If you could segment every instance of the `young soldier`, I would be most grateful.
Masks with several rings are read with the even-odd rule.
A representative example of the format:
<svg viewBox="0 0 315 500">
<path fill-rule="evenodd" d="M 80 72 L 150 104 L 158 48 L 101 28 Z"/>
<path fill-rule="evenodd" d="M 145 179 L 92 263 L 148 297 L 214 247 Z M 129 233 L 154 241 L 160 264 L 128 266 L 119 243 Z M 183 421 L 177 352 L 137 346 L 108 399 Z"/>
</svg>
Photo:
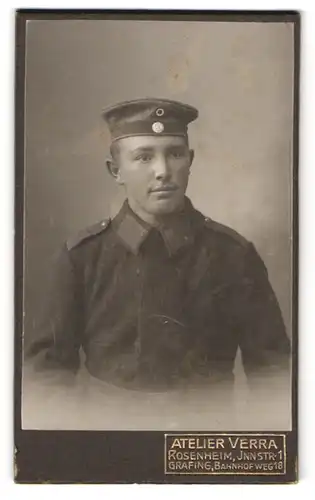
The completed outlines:
<svg viewBox="0 0 315 500">
<path fill-rule="evenodd" d="M 290 347 L 277 300 L 269 282 L 265 266 L 252 244 L 234 231 L 204 216 L 194 208 L 185 194 L 194 155 L 189 146 L 187 126 L 198 117 L 198 111 L 189 105 L 164 99 L 140 99 L 115 105 L 103 112 L 112 136 L 111 158 L 108 162 L 109 173 L 125 188 L 126 200 L 118 214 L 112 220 L 106 219 L 68 240 L 61 253 L 47 312 L 42 323 L 41 337 L 32 344 L 29 353 L 36 369 L 76 374 L 80 366 L 80 349 L 84 351 L 86 368 L 92 377 L 126 388 L 151 391 L 199 385 L 208 387 L 232 384 L 235 356 L 240 347 L 244 369 L 250 383 L 266 380 L 274 373 L 288 369 Z"/>
</svg>

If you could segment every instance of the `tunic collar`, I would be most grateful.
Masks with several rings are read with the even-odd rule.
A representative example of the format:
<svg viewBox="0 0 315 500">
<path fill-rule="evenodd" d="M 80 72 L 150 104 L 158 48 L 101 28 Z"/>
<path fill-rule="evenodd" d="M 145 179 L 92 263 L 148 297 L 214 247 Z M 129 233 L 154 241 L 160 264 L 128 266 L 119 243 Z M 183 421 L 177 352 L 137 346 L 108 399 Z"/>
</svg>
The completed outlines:
<svg viewBox="0 0 315 500">
<path fill-rule="evenodd" d="M 174 255 L 180 249 L 193 243 L 195 235 L 194 219 L 193 214 L 195 211 L 189 199 L 185 197 L 185 206 L 181 212 L 167 216 L 161 225 L 153 228 L 159 231 L 163 239 L 169 254 Z M 112 226 L 116 233 L 128 249 L 137 254 L 142 244 L 147 238 L 153 227 L 138 217 L 131 209 L 126 199 L 119 212 L 113 220 Z"/>
</svg>

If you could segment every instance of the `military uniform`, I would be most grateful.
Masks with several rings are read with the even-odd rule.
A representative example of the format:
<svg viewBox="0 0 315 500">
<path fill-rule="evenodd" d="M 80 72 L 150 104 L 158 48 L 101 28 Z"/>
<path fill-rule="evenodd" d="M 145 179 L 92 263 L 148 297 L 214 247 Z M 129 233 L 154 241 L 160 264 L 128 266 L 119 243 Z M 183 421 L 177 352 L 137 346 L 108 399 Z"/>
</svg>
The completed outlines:
<svg viewBox="0 0 315 500">
<path fill-rule="evenodd" d="M 80 349 L 84 351 L 86 368 L 92 376 L 118 386 L 150 391 L 195 385 L 232 384 L 235 355 L 240 347 L 245 371 L 250 381 L 288 367 L 290 347 L 277 300 L 268 280 L 266 269 L 253 245 L 232 230 L 204 216 L 193 207 L 189 199 L 185 198 L 184 209 L 168 214 L 158 226 L 150 226 L 137 216 L 126 201 L 114 220 L 104 220 L 67 242 L 61 252 L 54 276 L 54 284 L 49 297 L 49 305 L 40 328 L 40 336 L 32 343 L 29 353 L 39 370 L 50 369 L 76 373 L 80 365 Z M 188 105 L 163 99 L 141 99 L 123 103 L 107 109 L 104 114 L 110 130 L 113 142 L 125 137 L 146 135 L 187 137 L 187 125 L 198 117 L 198 110 Z"/>
<path fill-rule="evenodd" d="M 205 217 L 186 199 L 184 211 L 169 217 L 166 224 L 158 229 L 151 228 L 133 213 L 126 202 L 114 220 L 106 220 L 88 229 L 77 237 L 68 241 L 61 253 L 49 302 L 50 306 L 42 326 L 43 337 L 34 342 L 29 352 L 35 356 L 37 369 L 58 368 L 76 372 L 79 368 L 79 348 L 83 348 L 86 358 L 85 365 L 92 376 L 123 387 L 150 389 L 195 384 L 209 384 L 232 381 L 235 356 L 240 346 L 245 371 L 250 380 L 276 369 L 287 368 L 290 348 L 277 300 L 268 280 L 266 268 L 252 244 L 232 230 Z"/>
</svg>

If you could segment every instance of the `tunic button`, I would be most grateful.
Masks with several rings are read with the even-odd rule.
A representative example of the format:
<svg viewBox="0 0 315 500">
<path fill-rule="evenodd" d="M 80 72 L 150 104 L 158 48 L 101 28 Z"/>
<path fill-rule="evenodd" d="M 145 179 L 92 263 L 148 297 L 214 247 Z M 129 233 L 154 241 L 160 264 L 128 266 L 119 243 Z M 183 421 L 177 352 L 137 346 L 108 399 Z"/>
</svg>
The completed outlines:
<svg viewBox="0 0 315 500">
<path fill-rule="evenodd" d="M 140 274 L 140 270 L 138 267 L 136 270 L 136 275 L 139 276 Z"/>
</svg>

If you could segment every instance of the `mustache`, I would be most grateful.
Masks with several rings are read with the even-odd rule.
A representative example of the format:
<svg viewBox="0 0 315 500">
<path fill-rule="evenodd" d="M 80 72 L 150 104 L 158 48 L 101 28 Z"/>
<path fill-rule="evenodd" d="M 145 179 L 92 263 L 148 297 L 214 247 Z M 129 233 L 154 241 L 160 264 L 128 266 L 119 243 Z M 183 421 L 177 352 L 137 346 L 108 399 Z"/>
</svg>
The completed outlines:
<svg viewBox="0 0 315 500">
<path fill-rule="evenodd" d="M 168 184 L 164 184 L 153 187 L 149 189 L 149 192 L 153 192 L 168 191 L 174 191 L 178 189 L 178 186 L 174 184 L 166 183 Z"/>
</svg>

